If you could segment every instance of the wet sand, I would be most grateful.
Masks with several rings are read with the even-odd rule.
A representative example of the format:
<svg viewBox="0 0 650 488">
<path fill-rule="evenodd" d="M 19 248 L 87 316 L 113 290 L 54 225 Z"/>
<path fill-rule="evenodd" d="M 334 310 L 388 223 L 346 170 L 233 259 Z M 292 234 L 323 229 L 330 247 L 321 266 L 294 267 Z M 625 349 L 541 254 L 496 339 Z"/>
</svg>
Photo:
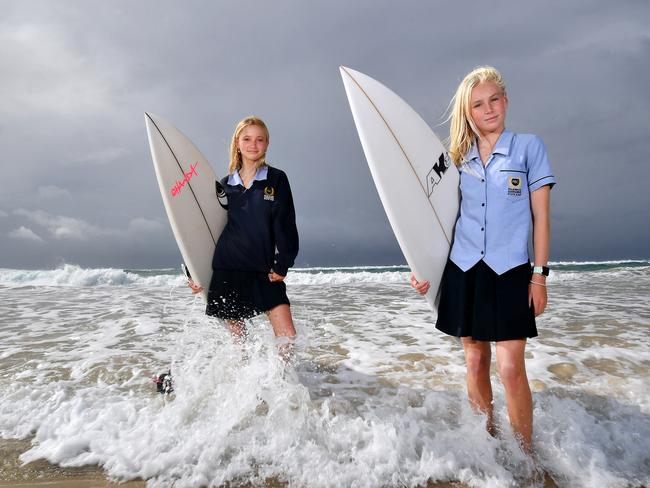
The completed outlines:
<svg viewBox="0 0 650 488">
<path fill-rule="evenodd" d="M 70 467 L 61 467 L 50 463 L 44 460 L 40 460 L 23 465 L 19 458 L 20 454 L 29 449 L 31 444 L 29 440 L 12 440 L 0 439 L 0 487 L 39 487 L 62 488 L 111 488 L 119 486 L 123 488 L 144 488 L 147 483 L 143 481 L 113 482 L 107 479 L 103 470 L 98 466 Z"/>
<path fill-rule="evenodd" d="M 29 487 L 58 488 L 146 488 L 146 480 L 114 481 L 109 480 L 101 467 L 97 466 L 69 467 L 61 467 L 40 459 L 23 466 L 19 459 L 19 455 L 30 448 L 30 440 L 14 440 L 0 439 L 0 487 L 25 488 Z M 469 488 L 468 485 L 458 482 L 428 482 L 425 488 Z M 269 480 L 265 483 L 264 488 L 286 488 L 289 484 L 276 480 Z M 228 484 L 223 488 L 252 488 L 256 485 L 245 483 L 243 484 Z M 547 475 L 544 484 L 544 488 L 558 488 L 552 479 Z"/>
<path fill-rule="evenodd" d="M 20 454 L 30 448 L 30 440 L 12 440 L 0 439 L 0 487 L 75 488 L 146 488 L 146 481 L 141 480 L 123 481 L 110 481 L 100 466 L 70 467 L 61 467 L 40 459 L 23 466 L 19 459 Z M 466 488 L 466 485 L 459 483 L 428 483 L 426 488 Z M 268 480 L 265 484 L 265 488 L 286 488 L 288 484 L 275 480 Z M 253 488 L 253 484 L 245 483 L 243 484 L 228 484 L 223 488 Z"/>
</svg>

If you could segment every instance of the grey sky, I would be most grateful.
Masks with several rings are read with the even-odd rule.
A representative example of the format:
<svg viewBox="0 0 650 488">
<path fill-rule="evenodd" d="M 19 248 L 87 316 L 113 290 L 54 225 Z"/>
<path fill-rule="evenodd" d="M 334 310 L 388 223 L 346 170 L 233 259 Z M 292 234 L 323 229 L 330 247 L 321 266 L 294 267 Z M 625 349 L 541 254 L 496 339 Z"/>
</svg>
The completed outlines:
<svg viewBox="0 0 650 488">
<path fill-rule="evenodd" d="M 650 131 L 648 123 L 650 107 L 650 4 L 645 1 L 444 2 L 420 1 L 249 1 L 245 2 L 99 1 L 0 1 L 0 143 L 4 176 L 0 196 L 0 267 L 39 268 L 74 262 L 83 266 L 162 267 L 179 265 L 180 257 L 168 225 L 154 175 L 143 118 L 145 110 L 163 116 L 189 136 L 211 162 L 218 174 L 225 172 L 228 142 L 236 121 L 249 114 L 260 115 L 272 131 L 268 161 L 287 171 L 293 188 L 302 243 L 298 265 L 344 265 L 399 264 L 404 261 L 389 226 L 366 165 L 337 67 L 342 64 L 371 75 L 398 93 L 426 119 L 441 138 L 446 136 L 446 127 L 438 124 L 456 85 L 466 72 L 480 64 L 495 64 L 506 77 L 510 101 L 508 127 L 515 131 L 537 133 L 545 140 L 558 181 L 552 193 L 553 219 L 552 260 L 650 258 L 650 193 L 645 184 L 650 176 Z"/>
</svg>

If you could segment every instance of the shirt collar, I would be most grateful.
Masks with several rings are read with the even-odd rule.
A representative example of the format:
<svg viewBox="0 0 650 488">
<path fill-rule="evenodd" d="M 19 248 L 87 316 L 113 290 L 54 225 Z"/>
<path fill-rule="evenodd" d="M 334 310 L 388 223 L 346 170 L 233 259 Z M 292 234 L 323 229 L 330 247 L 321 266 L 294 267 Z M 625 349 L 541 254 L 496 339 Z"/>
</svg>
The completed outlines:
<svg viewBox="0 0 650 488">
<path fill-rule="evenodd" d="M 498 139 L 493 149 L 492 154 L 498 154 L 506 156 L 510 155 L 509 154 L 511 145 L 514 134 L 508 130 L 504 130 Z M 472 161 L 476 159 L 480 159 L 480 157 L 477 144 L 474 142 L 467 155 L 467 160 Z"/>
<path fill-rule="evenodd" d="M 268 165 L 264 165 L 258 168 L 254 177 L 251 182 L 255 181 L 259 181 L 267 179 L 268 169 Z M 230 174 L 228 179 L 227 184 L 231 186 L 235 186 L 239 185 L 244 186 L 243 182 L 237 170 Z"/>
<path fill-rule="evenodd" d="M 504 130 L 497 141 L 491 154 L 500 154 L 505 156 L 509 155 L 513 134 L 511 131 Z"/>
<path fill-rule="evenodd" d="M 480 157 L 477 144 L 474 142 L 469 151 L 466 157 L 467 161 L 472 161 L 477 159 Z"/>
</svg>

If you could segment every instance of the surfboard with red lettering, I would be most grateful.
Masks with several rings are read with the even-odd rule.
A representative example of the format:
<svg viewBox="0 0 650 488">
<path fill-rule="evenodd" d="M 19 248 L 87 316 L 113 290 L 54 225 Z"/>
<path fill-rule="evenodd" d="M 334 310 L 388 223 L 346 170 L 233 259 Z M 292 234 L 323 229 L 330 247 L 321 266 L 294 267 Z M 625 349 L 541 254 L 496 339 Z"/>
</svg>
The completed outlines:
<svg viewBox="0 0 650 488">
<path fill-rule="evenodd" d="M 145 120 L 156 176 L 168 218 L 175 238 L 185 264 L 194 281 L 204 287 L 202 294 L 206 298 L 212 274 L 212 260 L 217 241 L 226 223 L 227 217 L 226 210 L 220 205 L 215 184 L 219 179 L 206 159 L 191 141 L 178 129 L 160 117 L 145 112 Z"/>
</svg>

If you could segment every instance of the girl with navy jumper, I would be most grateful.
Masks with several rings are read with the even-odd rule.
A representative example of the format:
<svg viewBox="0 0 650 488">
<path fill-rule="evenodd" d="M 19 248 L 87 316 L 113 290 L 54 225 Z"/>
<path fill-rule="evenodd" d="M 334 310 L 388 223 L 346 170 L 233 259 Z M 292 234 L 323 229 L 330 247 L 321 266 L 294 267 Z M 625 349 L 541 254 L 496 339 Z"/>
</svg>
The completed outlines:
<svg viewBox="0 0 650 488">
<path fill-rule="evenodd" d="M 487 416 L 487 430 L 494 434 L 492 389 L 490 379 L 491 341 L 495 341 L 497 366 L 504 389 L 510 423 L 524 450 L 530 453 L 532 434 L 532 398 L 525 367 L 526 339 L 537 336 L 535 317 L 543 312 L 547 303 L 547 282 L 550 233 L 550 191 L 555 182 L 543 142 L 535 135 L 510 132 L 504 127 L 508 100 L 502 76 L 494 67 L 480 67 L 469 73 L 460 84 L 454 97 L 451 118 L 449 155 L 460 171 L 461 211 L 455 226 L 453 246 L 441 281 L 439 309 L 436 327 L 447 334 L 460 338 L 464 349 L 468 396 L 473 407 Z M 430 284 L 411 275 L 411 284 L 421 295 L 427 292 Z M 529 263 L 528 244 L 532 224 L 533 269 Z"/>
<path fill-rule="evenodd" d="M 298 252 L 299 242 L 293 201 L 289 182 L 284 172 L 267 164 L 265 158 L 269 142 L 269 133 L 267 127 L 261 119 L 251 116 L 239 122 L 232 137 L 229 173 L 220 183 L 227 197 L 228 221 L 218 240 L 213 259 L 213 276 L 210 284 L 206 313 L 224 320 L 232 333 L 239 340 L 246 336 L 245 320 L 261 313 L 266 313 L 277 337 L 294 338 L 296 334 L 293 322 L 284 279 Z M 189 285 L 193 293 L 198 293 L 203 289 L 190 281 Z"/>
</svg>

